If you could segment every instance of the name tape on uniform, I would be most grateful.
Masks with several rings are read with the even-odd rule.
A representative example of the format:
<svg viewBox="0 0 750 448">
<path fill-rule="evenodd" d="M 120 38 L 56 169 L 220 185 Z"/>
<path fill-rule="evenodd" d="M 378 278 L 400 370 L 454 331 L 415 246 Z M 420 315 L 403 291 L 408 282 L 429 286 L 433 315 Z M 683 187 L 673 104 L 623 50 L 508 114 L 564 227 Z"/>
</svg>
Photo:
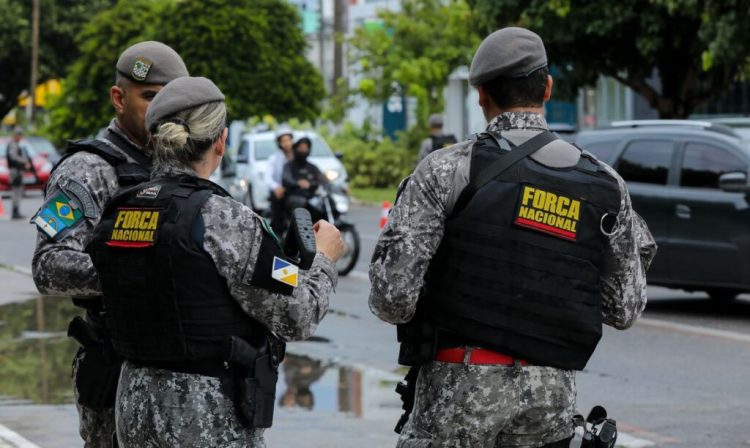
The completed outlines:
<svg viewBox="0 0 750 448">
<path fill-rule="evenodd" d="M 572 198 L 527 185 L 523 185 L 520 203 L 515 215 L 515 225 L 535 230 L 567 240 L 573 241 L 577 240 L 577 227 L 580 217 L 581 201 Z"/>
<path fill-rule="evenodd" d="M 120 208 L 117 211 L 112 232 L 110 238 L 106 243 L 108 246 L 136 248 L 154 246 L 159 225 L 160 211 L 156 209 L 134 208 Z"/>
<path fill-rule="evenodd" d="M 298 272 L 299 270 L 297 266 L 282 259 L 274 256 L 271 277 L 280 282 L 289 285 L 296 288 L 298 284 Z"/>
</svg>

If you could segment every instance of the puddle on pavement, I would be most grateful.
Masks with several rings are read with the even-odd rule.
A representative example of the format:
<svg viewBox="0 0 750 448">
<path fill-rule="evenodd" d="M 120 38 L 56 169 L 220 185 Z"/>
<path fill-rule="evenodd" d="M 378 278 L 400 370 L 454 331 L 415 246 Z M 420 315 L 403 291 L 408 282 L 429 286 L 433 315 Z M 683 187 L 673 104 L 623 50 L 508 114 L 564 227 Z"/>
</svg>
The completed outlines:
<svg viewBox="0 0 750 448">
<path fill-rule="evenodd" d="M 74 399 L 72 391 L 71 363 L 78 346 L 76 342 L 66 336 L 67 325 L 73 317 L 81 314 L 81 310 L 72 305 L 70 299 L 54 297 L 39 297 L 33 300 L 0 306 L 0 405 L 23 403 L 48 404 L 72 403 Z M 368 419 L 389 418 L 401 407 L 400 399 L 394 391 L 398 376 L 394 374 L 387 376 L 381 372 L 340 366 L 304 356 L 288 354 L 280 369 L 280 378 L 277 388 L 277 406 L 290 408 L 295 407 L 316 411 L 345 413 L 355 417 Z"/>
<path fill-rule="evenodd" d="M 280 380 L 277 387 L 277 405 L 283 408 L 301 408 L 313 411 L 334 412 L 346 413 L 358 418 L 369 419 L 391 418 L 401 407 L 400 399 L 394 390 L 397 380 L 397 375 L 385 375 L 377 371 L 363 370 L 339 366 L 299 355 L 287 354 L 280 370 Z"/>
<path fill-rule="evenodd" d="M 24 403 L 50 404 L 73 403 L 73 397 L 71 377 L 71 363 L 78 344 L 66 337 L 67 325 L 73 317 L 80 314 L 80 310 L 72 305 L 70 299 L 54 297 L 39 297 L 31 301 L 0 306 L 0 404 Z"/>
</svg>

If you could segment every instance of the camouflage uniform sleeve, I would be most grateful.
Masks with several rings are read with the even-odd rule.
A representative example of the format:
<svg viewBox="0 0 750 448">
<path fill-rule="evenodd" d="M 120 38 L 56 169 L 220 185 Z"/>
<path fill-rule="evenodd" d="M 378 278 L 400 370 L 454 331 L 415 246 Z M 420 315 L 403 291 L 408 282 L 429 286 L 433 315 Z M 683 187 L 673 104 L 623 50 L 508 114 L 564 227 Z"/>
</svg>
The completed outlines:
<svg viewBox="0 0 750 448">
<path fill-rule="evenodd" d="M 320 252 L 316 256 L 310 270 L 299 270 L 298 285 L 290 296 L 255 287 L 250 282 L 254 274 L 264 232 L 261 218 L 250 209 L 230 198 L 211 196 L 201 211 L 205 227 L 204 248 L 212 258 L 219 272 L 226 280 L 231 293 L 246 313 L 287 341 L 306 339 L 312 335 L 328 310 L 329 298 L 336 285 L 338 274 L 334 264 Z"/>
<path fill-rule="evenodd" d="M 372 312 L 382 320 L 395 324 L 407 322 L 413 317 L 429 265 L 442 240 L 446 216 L 452 208 L 451 202 L 455 197 L 454 190 L 463 189 L 456 180 L 458 175 L 469 162 L 470 144 L 461 144 L 447 150 L 434 152 L 418 165 L 390 212 L 387 223 L 377 242 L 369 268 L 371 287 L 369 305 Z"/>
<path fill-rule="evenodd" d="M 91 237 L 93 229 L 99 219 L 98 215 L 96 219 L 85 218 L 74 227 L 69 234 L 59 241 L 55 241 L 42 232 L 38 231 L 36 248 L 32 261 L 33 278 L 39 291 L 44 294 L 84 297 L 93 297 L 101 294 L 98 277 L 90 258 L 84 251 Z M 76 180 L 87 188 L 100 214 L 106 202 L 114 195 L 118 187 L 117 178 L 114 168 L 98 156 L 89 153 L 81 152 L 66 159 L 55 170 L 48 184 L 45 202 L 58 193 L 60 184 L 70 179 Z"/>
<path fill-rule="evenodd" d="M 635 322 L 645 308 L 647 301 L 647 292 L 646 273 L 656 253 L 657 246 L 644 220 L 633 210 L 631 200 L 625 182 L 613 169 L 605 165 L 607 169 L 619 182 L 621 197 L 621 204 L 618 216 L 618 224 L 614 232 L 610 237 L 601 282 L 603 297 L 603 323 L 618 329 L 627 329 Z"/>
</svg>

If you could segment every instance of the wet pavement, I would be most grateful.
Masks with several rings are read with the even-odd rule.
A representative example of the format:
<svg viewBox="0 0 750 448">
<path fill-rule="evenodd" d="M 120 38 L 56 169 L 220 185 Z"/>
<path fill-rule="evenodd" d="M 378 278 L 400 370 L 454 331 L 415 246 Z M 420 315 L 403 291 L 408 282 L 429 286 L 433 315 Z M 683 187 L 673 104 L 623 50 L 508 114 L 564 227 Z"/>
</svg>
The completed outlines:
<svg viewBox="0 0 750 448">
<path fill-rule="evenodd" d="M 77 436 L 77 415 L 73 403 L 71 375 L 71 360 L 77 348 L 77 344 L 66 336 L 67 323 L 80 312 L 68 299 L 40 296 L 34 299 L 0 306 L 0 422 L 38 446 L 51 448 L 77 446 L 81 444 Z M 286 446 L 294 440 L 295 446 L 328 446 L 332 439 L 350 446 L 374 447 L 395 444 L 391 426 L 400 413 L 400 403 L 393 391 L 399 378 L 396 374 L 373 369 L 358 369 L 294 354 L 294 344 L 290 344 L 291 350 L 280 369 L 280 380 L 277 387 L 277 413 L 274 427 L 266 433 L 270 446 Z M 0 448 L 13 445 L 3 445 L 4 436 L 0 431 Z"/>
</svg>

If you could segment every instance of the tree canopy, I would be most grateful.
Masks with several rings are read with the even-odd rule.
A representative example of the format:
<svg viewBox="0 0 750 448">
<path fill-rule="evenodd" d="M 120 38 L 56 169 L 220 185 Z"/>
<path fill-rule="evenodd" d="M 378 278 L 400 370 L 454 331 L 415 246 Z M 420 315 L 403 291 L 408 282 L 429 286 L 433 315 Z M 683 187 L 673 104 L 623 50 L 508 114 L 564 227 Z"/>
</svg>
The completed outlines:
<svg viewBox="0 0 750 448">
<path fill-rule="evenodd" d="M 295 9 L 284 0 L 255 0 L 251 2 L 240 0 L 120 0 L 114 7 L 94 17 L 78 36 L 81 52 L 63 83 L 63 94 L 51 109 L 48 132 L 56 141 L 92 134 L 107 123 L 113 114 L 107 90 L 114 82 L 114 66 L 119 55 L 127 46 L 142 40 L 158 40 L 172 46 L 183 58 L 191 75 L 209 77 L 220 87 L 226 96 L 230 116 L 241 118 L 256 115 L 272 114 L 282 120 L 294 117 L 311 120 L 317 116 L 324 91 L 321 75 L 305 58 L 305 40 L 298 25 L 299 17 Z"/>
<path fill-rule="evenodd" d="M 69 64 L 78 57 L 79 53 L 75 40 L 75 36 L 84 24 L 97 13 L 114 4 L 114 0 L 40 0 L 40 28 L 39 77 L 40 82 L 47 79 L 63 76 Z M 18 96 L 29 87 L 30 74 L 32 2 L 27 0 L 0 0 L 0 85 L 0 117 L 4 116 L 17 104 Z"/>
<path fill-rule="evenodd" d="M 419 124 L 425 124 L 429 114 L 443 111 L 443 90 L 452 72 L 458 67 L 469 63 L 480 40 L 474 17 L 465 0 L 403 0 L 401 12 L 382 11 L 377 14 L 383 26 L 368 26 L 357 28 L 351 41 L 358 59 L 359 70 L 363 76 L 358 91 L 367 98 L 383 100 L 391 96 L 395 84 L 404 93 L 417 99 Z"/>
<path fill-rule="evenodd" d="M 570 95 L 582 86 L 594 84 L 599 74 L 612 77 L 642 95 L 663 118 L 688 116 L 697 106 L 719 94 L 735 80 L 747 73 L 750 65 L 750 36 L 745 27 L 750 21 L 750 10 L 745 0 L 624 0 L 613 2 L 578 0 L 469 0 L 478 17 L 482 17 L 487 31 L 514 24 L 527 27 L 538 33 L 544 40 L 550 62 L 560 68 L 565 89 Z M 655 74 L 658 82 L 651 82 Z"/>
<path fill-rule="evenodd" d="M 192 76 L 210 77 L 225 92 L 230 115 L 241 118 L 270 114 L 282 122 L 291 118 L 316 119 L 320 110 L 320 102 L 325 94 L 322 78 L 317 70 L 305 57 L 306 42 L 299 26 L 299 16 L 295 7 L 283 0 L 194 0 L 181 2 L 168 13 L 163 15 L 155 35 L 157 39 L 171 46 L 181 54 Z"/>
</svg>

